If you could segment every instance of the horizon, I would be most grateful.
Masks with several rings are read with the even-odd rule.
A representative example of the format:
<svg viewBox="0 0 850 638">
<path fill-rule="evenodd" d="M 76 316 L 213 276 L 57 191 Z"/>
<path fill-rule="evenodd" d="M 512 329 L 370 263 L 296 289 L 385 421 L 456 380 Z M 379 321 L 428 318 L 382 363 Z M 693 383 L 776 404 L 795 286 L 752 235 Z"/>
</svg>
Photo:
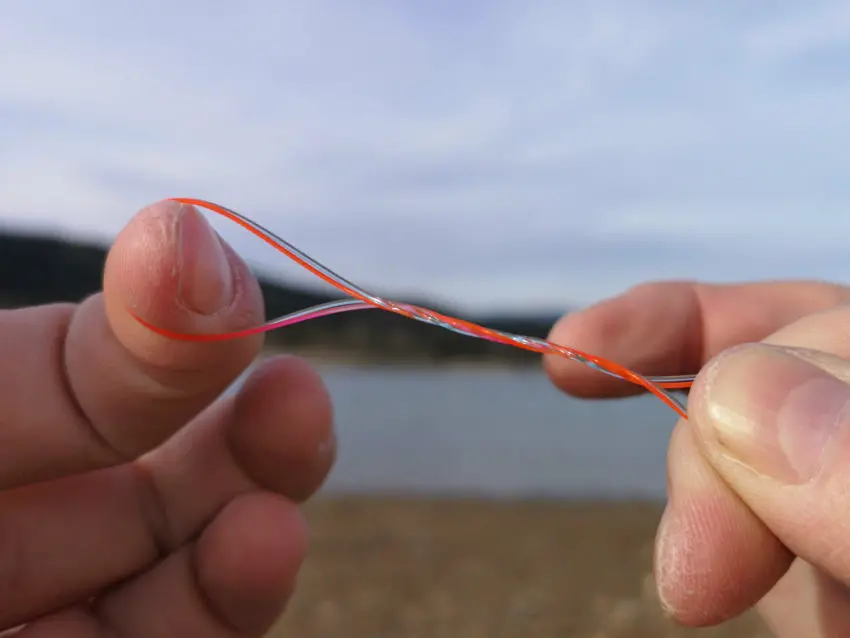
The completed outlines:
<svg viewBox="0 0 850 638">
<path fill-rule="evenodd" d="M 415 303 L 445 310 L 454 311 L 457 315 L 464 314 L 475 317 L 499 320 L 521 319 L 532 320 L 554 319 L 567 312 L 574 312 L 576 305 L 569 305 L 562 308 L 548 308 L 542 307 L 519 310 L 504 310 L 497 307 L 471 310 L 451 299 L 436 297 L 430 298 L 426 296 L 412 297 L 380 291 L 376 291 L 383 297 L 399 302 Z M 6 238 L 27 241 L 44 241 L 60 243 L 84 250 L 93 249 L 107 253 L 110 247 L 109 241 L 82 237 L 73 237 L 54 228 L 48 227 L 44 229 L 21 226 L 14 228 L 0 225 L 0 244 Z M 308 281 L 296 281 L 259 268 L 253 268 L 254 274 L 261 283 L 293 290 L 297 292 L 335 298 L 345 298 L 344 294 L 314 278 L 312 284 Z"/>
</svg>

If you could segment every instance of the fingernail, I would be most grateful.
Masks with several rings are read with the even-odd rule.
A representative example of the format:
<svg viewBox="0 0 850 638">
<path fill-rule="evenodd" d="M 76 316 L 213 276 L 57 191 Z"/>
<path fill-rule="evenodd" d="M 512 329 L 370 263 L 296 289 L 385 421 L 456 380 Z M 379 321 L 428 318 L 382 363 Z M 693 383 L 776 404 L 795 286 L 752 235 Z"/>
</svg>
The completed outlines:
<svg viewBox="0 0 850 638">
<path fill-rule="evenodd" d="M 786 484 L 804 483 L 815 477 L 821 469 L 830 440 L 850 415 L 850 387 L 816 366 L 782 348 L 759 344 L 737 349 L 719 357 L 713 364 L 706 377 L 702 412 L 722 453 L 760 474 Z"/>
<path fill-rule="evenodd" d="M 199 314 L 206 315 L 216 313 L 231 302 L 233 294 L 233 278 L 232 271 L 220 238 L 201 213 L 191 206 L 184 206 L 179 221 L 179 295 L 184 304 Z"/>
</svg>

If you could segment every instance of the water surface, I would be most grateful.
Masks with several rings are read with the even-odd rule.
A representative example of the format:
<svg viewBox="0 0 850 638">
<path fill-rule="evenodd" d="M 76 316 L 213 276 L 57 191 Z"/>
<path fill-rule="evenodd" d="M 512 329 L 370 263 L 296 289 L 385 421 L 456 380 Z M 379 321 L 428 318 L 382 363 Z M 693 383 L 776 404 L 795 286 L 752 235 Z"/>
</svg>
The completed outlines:
<svg viewBox="0 0 850 638">
<path fill-rule="evenodd" d="M 558 392 L 541 372 L 534 370 L 484 370 L 433 368 L 407 368 L 322 365 L 318 366 L 333 397 L 339 443 L 339 458 L 323 492 L 396 492 L 505 497 L 528 496 L 599 498 L 666 498 L 666 449 L 676 415 L 657 399 L 648 396 L 615 401 L 590 401 L 574 399 Z"/>
</svg>

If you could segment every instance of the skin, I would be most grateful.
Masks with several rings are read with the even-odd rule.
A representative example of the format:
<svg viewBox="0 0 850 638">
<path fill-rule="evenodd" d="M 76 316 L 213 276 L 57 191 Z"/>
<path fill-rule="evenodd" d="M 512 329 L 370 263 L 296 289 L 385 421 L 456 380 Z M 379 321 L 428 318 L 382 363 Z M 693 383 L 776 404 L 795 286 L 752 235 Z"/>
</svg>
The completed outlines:
<svg viewBox="0 0 850 638">
<path fill-rule="evenodd" d="M 668 614 L 686 626 L 716 625 L 755 606 L 777 637 L 833 638 L 850 634 L 850 424 L 850 289 L 821 282 L 775 282 L 739 285 L 710 285 L 688 282 L 648 283 L 557 322 L 550 336 L 556 342 L 572 344 L 650 375 L 683 374 L 701 370 L 689 396 L 689 419 L 676 423 L 668 451 L 668 503 L 656 538 L 655 573 L 659 595 Z M 544 365 L 554 384 L 568 394 L 587 398 L 622 397 L 638 391 L 635 387 L 560 358 L 546 357 Z"/>
<path fill-rule="evenodd" d="M 0 628 L 20 637 L 117 638 L 170 636 L 261 637 L 285 608 L 307 548 L 306 526 L 297 506 L 320 487 L 334 461 L 335 449 L 330 399 L 319 377 L 305 362 L 293 357 L 275 357 L 258 366 L 236 396 L 219 397 L 260 353 L 261 337 L 214 343 L 174 342 L 143 328 L 127 313 L 130 308 L 147 320 L 171 330 L 221 332 L 257 324 L 264 314 L 259 286 L 242 261 L 220 241 L 196 210 L 173 203 L 158 203 L 138 213 L 120 235 L 108 255 L 102 292 L 82 302 L 0 312 L 0 406 Z"/>
<path fill-rule="evenodd" d="M 228 638 L 262 636 L 286 606 L 307 548 L 306 528 L 297 506 L 320 488 L 335 458 L 330 399 L 317 373 L 296 357 L 275 357 L 257 368 L 235 397 L 219 398 L 260 351 L 261 337 L 214 343 L 174 342 L 143 328 L 127 313 L 129 308 L 157 326 L 181 332 L 226 332 L 257 324 L 263 315 L 259 287 L 242 261 L 210 230 L 196 210 L 169 201 L 142 210 L 118 237 L 106 264 L 103 292 L 77 305 L 64 304 L 0 312 L 0 406 L 0 627 L 19 637 L 121 638 L 193 635 Z M 718 624 L 755 604 L 778 636 L 841 637 L 850 629 L 850 548 L 846 512 L 850 507 L 850 385 L 850 289 L 818 282 L 787 282 L 726 286 L 678 282 L 645 285 L 557 323 L 551 338 L 618 361 L 647 374 L 677 374 L 703 368 L 691 393 L 690 420 L 677 422 L 669 449 L 669 502 L 658 532 L 655 573 L 661 598 L 671 616 L 691 626 Z M 622 397 L 637 389 L 559 358 L 544 360 L 553 382 L 567 393 L 585 397 Z"/>
</svg>

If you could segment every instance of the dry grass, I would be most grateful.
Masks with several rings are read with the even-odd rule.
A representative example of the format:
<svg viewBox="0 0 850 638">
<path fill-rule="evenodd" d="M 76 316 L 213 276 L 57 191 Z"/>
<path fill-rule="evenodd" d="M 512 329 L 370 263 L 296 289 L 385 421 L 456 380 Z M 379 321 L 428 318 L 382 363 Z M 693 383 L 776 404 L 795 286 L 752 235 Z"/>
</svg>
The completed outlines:
<svg viewBox="0 0 850 638">
<path fill-rule="evenodd" d="M 269 636 L 309 638 L 545 638 L 550 636 L 600 638 L 765 638 L 770 636 L 752 614 L 717 628 L 698 630 L 680 628 L 664 617 L 656 599 L 651 570 L 653 537 L 660 513 L 658 506 L 638 504 L 502 503 L 351 498 L 315 501 L 306 510 L 312 533 L 312 548 L 290 608 Z"/>
</svg>

